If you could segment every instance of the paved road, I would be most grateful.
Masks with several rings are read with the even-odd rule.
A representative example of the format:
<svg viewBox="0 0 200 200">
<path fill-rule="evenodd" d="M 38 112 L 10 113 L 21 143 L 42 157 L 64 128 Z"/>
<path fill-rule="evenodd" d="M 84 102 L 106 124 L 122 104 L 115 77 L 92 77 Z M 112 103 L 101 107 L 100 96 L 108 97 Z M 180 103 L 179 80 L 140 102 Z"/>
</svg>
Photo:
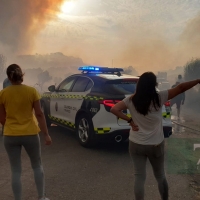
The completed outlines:
<svg viewBox="0 0 200 200">
<path fill-rule="evenodd" d="M 133 200 L 133 181 L 134 179 L 131 160 L 128 153 L 128 145 L 102 144 L 95 148 L 91 149 L 85 149 L 78 144 L 74 135 L 62 128 L 56 127 L 51 127 L 50 131 L 53 141 L 53 145 L 49 147 L 45 146 L 42 140 L 42 155 L 46 178 L 46 192 L 51 200 Z M 181 175 L 167 174 L 170 188 L 170 200 L 197 200 L 197 194 L 191 185 L 192 181 L 191 177 L 187 175 Z M 10 172 L 8 160 L 3 147 L 2 138 L 0 136 L 0 158 L 1 162 L 0 169 L 0 200 L 13 200 L 10 183 Z M 30 162 L 24 151 L 22 154 L 23 160 L 23 174 L 22 178 L 23 184 L 23 200 L 36 200 L 36 192 L 33 180 L 33 175 L 30 169 Z M 149 163 L 147 165 L 146 200 L 160 200 L 155 180 Z"/>
</svg>

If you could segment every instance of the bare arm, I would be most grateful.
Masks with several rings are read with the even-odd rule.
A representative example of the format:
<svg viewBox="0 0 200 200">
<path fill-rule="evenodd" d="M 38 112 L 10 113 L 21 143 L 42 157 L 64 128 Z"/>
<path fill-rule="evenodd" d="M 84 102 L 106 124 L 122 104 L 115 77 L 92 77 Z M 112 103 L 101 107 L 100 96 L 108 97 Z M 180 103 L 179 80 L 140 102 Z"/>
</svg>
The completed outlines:
<svg viewBox="0 0 200 200">
<path fill-rule="evenodd" d="M 200 79 L 196 79 L 198 80 L 195 80 L 187 82 L 182 83 L 177 86 L 173 88 L 168 90 L 168 100 L 169 100 L 182 93 L 190 89 L 196 85 L 200 83 Z"/>
<path fill-rule="evenodd" d="M 121 111 L 128 109 L 127 108 L 127 107 L 123 101 L 120 101 L 111 108 L 111 112 L 119 118 L 120 118 L 127 121 L 127 122 L 132 118 L 130 118 Z M 131 120 L 130 125 L 134 131 L 138 131 L 139 130 L 137 125 L 132 121 Z"/>
<path fill-rule="evenodd" d="M 46 145 L 50 145 L 52 143 L 51 138 L 49 135 L 46 123 L 46 120 L 44 114 L 41 109 L 40 101 L 38 100 L 33 103 L 33 107 L 35 112 L 35 115 L 39 123 L 40 128 L 42 133 L 44 133 L 45 137 L 45 141 Z"/>
<path fill-rule="evenodd" d="M 6 114 L 5 109 L 3 104 L 0 104 L 0 123 L 3 125 L 5 125 L 6 118 Z"/>
<path fill-rule="evenodd" d="M 119 102 L 112 107 L 110 111 L 119 118 L 120 118 L 127 121 L 131 119 L 122 112 L 122 111 L 127 109 L 127 108 L 124 102 L 122 101 Z"/>
<path fill-rule="evenodd" d="M 35 115 L 39 123 L 42 134 L 43 132 L 46 136 L 48 133 L 48 131 L 45 118 L 44 115 L 44 114 L 41 109 L 40 101 L 38 100 L 34 102 L 33 106 L 35 113 Z"/>
</svg>

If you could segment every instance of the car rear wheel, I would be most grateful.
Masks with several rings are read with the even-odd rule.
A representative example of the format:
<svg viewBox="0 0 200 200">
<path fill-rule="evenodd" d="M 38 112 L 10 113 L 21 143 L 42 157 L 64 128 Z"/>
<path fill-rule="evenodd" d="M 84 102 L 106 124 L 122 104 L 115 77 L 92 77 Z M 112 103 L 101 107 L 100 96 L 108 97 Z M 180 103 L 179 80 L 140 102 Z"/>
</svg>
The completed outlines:
<svg viewBox="0 0 200 200">
<path fill-rule="evenodd" d="M 76 125 L 76 132 L 78 139 L 79 143 L 83 146 L 86 147 L 90 147 L 94 145 L 95 144 L 94 131 L 93 125 L 91 117 L 90 118 L 87 114 L 83 114 L 79 116 Z"/>
<path fill-rule="evenodd" d="M 50 127 L 51 126 L 51 122 L 48 116 L 45 104 L 43 102 L 41 105 L 41 108 L 44 114 L 46 121 L 47 127 Z"/>
</svg>

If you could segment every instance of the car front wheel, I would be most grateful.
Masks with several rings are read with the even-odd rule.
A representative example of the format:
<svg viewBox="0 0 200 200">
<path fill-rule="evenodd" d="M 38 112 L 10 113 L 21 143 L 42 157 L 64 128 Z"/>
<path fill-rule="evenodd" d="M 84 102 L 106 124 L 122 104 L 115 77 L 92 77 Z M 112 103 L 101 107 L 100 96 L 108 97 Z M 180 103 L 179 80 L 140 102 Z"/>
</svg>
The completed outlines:
<svg viewBox="0 0 200 200">
<path fill-rule="evenodd" d="M 94 145 L 95 141 L 94 134 L 94 130 L 92 120 L 88 115 L 84 114 L 83 113 L 80 117 L 79 115 L 76 125 L 76 132 L 78 139 L 79 143 L 83 146 L 86 147 L 90 147 Z"/>
</svg>

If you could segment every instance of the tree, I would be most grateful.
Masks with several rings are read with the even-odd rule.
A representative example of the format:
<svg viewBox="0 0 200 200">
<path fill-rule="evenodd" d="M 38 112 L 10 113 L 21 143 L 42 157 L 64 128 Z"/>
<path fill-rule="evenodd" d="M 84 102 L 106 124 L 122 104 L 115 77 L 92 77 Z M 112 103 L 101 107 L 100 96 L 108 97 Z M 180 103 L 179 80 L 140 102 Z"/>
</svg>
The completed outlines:
<svg viewBox="0 0 200 200">
<path fill-rule="evenodd" d="M 124 68 L 124 72 L 122 73 L 127 74 L 135 76 L 138 76 L 138 72 L 131 66 L 130 66 L 126 68 Z"/>
<path fill-rule="evenodd" d="M 200 78 L 200 59 L 193 59 L 187 63 L 184 67 L 184 79 L 187 81 Z M 186 92 L 186 102 L 189 107 L 194 109 L 195 111 L 199 110 L 200 112 L 200 103 L 199 105 L 200 99 L 200 90 L 199 86 L 197 86 L 192 89 Z"/>
<path fill-rule="evenodd" d="M 43 90 L 43 86 L 45 82 L 47 82 L 53 78 L 50 76 L 48 71 L 45 71 L 39 74 L 38 75 L 38 85 L 40 86 L 41 92 Z"/>
<path fill-rule="evenodd" d="M 61 77 L 54 77 L 54 82 L 56 86 L 61 83 L 62 79 Z"/>
<path fill-rule="evenodd" d="M 187 81 L 194 79 L 196 79 L 200 78 L 200 59 L 193 59 L 187 63 L 184 67 L 184 79 Z"/>
</svg>

